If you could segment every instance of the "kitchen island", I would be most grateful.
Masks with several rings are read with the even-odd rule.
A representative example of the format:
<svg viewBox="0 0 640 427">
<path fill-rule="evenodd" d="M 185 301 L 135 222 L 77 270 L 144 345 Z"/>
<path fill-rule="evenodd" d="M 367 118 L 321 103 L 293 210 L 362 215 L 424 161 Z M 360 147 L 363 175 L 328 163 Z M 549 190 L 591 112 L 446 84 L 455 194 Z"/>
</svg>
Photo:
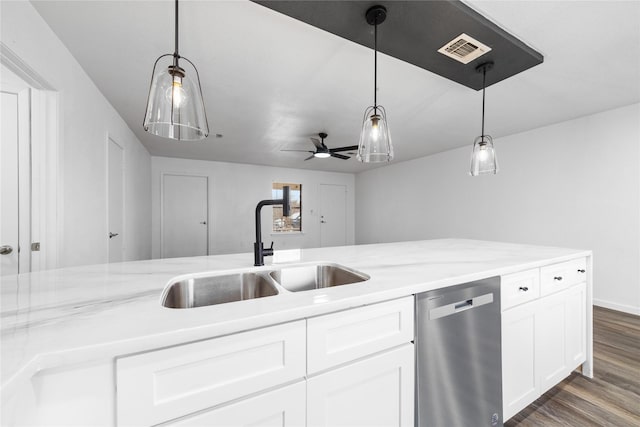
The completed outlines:
<svg viewBox="0 0 640 427">
<path fill-rule="evenodd" d="M 170 352 L 184 345 L 193 346 L 187 354 L 194 354 L 210 340 L 216 347 L 236 345 L 231 340 L 244 334 L 262 336 L 268 328 L 293 328 L 283 332 L 305 344 L 305 322 L 356 310 L 383 307 L 382 303 L 401 306 L 397 312 L 407 312 L 406 303 L 414 294 L 499 275 L 507 283 L 529 280 L 537 274 L 542 292 L 533 300 L 508 303 L 518 306 L 506 312 L 503 293 L 503 319 L 517 308 L 528 307 L 532 320 L 540 310 L 538 298 L 545 295 L 543 275 L 550 269 L 582 260 L 586 268 L 581 312 L 582 330 L 578 339 L 585 349 L 578 363 L 587 377 L 592 374 L 591 317 L 591 251 L 456 239 L 437 240 L 311 249 L 287 254 L 287 261 L 277 264 L 325 262 L 340 264 L 367 274 L 371 279 L 361 283 L 302 292 L 281 292 L 277 295 L 237 302 L 187 309 L 172 309 L 161 306 L 160 297 L 165 286 L 179 276 L 200 273 L 220 274 L 241 271 L 271 270 L 274 265 L 252 267 L 252 254 L 239 254 L 130 262 L 69 268 L 2 278 L 2 385 L 3 425 L 26 423 L 99 424 L 103 425 L 155 423 L 176 420 L 188 420 L 191 414 L 200 414 L 208 408 L 195 405 L 188 414 L 167 409 L 165 418 L 135 419 L 118 399 L 122 393 L 137 394 L 123 385 L 134 381 L 126 376 L 135 369 L 137 359 L 151 364 L 146 355 L 174 357 Z M 309 382 L 331 374 L 330 366 L 321 364 L 315 373 L 305 366 L 293 367 L 295 374 L 280 383 L 293 396 L 298 396 L 306 378 Z M 210 401 L 209 407 L 223 409 L 241 405 L 243 396 L 256 400 L 260 391 L 279 392 L 276 383 L 265 383 L 262 390 L 225 392 Z M 384 354 L 402 349 L 411 342 L 413 329 L 401 332 L 404 341 L 391 345 Z M 157 380 L 160 372 L 173 372 L 169 367 L 148 375 Z M 533 397 L 530 393 L 517 403 L 517 408 Z M 547 290 L 548 295 L 561 295 L 561 291 Z M 401 425 L 413 425 L 405 415 Z M 343 368 L 347 361 L 339 361 L 334 365 Z M 202 361 L 191 361 L 188 366 L 196 366 Z M 537 383 L 535 393 L 540 393 L 542 385 Z M 166 397 L 168 407 L 175 397 Z M 413 402 L 402 410 L 413 410 Z M 564 371 L 546 382 L 555 381 Z M 148 409 L 149 413 L 165 413 Z M 527 317 L 519 316 L 514 322 Z"/>
</svg>

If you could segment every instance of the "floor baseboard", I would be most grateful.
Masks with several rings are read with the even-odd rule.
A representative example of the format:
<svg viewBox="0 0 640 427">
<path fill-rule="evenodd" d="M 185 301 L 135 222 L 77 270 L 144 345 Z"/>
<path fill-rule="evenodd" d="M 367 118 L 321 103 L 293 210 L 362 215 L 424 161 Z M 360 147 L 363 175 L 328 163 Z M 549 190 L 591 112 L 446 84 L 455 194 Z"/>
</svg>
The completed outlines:
<svg viewBox="0 0 640 427">
<path fill-rule="evenodd" d="M 637 307 L 626 305 L 614 303 L 608 301 L 597 299 L 593 299 L 593 305 L 602 307 L 635 315 L 640 315 L 640 307 Z"/>
</svg>

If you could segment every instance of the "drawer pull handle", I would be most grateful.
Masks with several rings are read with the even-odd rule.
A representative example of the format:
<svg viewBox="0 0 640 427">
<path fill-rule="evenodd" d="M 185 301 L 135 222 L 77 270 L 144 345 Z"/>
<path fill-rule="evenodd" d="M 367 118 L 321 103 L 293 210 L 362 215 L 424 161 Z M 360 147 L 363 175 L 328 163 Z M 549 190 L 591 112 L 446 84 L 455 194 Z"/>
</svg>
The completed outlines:
<svg viewBox="0 0 640 427">
<path fill-rule="evenodd" d="M 519 287 L 519 291 L 520 290 L 525 292 L 529 290 L 529 288 L 527 287 Z"/>
<path fill-rule="evenodd" d="M 580 273 L 584 273 L 587 271 L 584 269 L 578 269 L 577 271 Z"/>
<path fill-rule="evenodd" d="M 553 279 L 557 281 L 559 281 L 563 280 L 562 276 L 555 276 Z"/>
</svg>

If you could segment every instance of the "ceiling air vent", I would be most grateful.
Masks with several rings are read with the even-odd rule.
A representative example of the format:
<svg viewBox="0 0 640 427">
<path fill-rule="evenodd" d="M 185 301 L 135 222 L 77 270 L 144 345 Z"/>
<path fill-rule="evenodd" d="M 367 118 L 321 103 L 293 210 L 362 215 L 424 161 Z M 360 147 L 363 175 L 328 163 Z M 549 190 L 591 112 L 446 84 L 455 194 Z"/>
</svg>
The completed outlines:
<svg viewBox="0 0 640 427">
<path fill-rule="evenodd" d="M 491 48 L 464 33 L 462 34 L 446 44 L 437 51 L 461 63 L 466 64 L 488 52 L 492 49 Z"/>
</svg>

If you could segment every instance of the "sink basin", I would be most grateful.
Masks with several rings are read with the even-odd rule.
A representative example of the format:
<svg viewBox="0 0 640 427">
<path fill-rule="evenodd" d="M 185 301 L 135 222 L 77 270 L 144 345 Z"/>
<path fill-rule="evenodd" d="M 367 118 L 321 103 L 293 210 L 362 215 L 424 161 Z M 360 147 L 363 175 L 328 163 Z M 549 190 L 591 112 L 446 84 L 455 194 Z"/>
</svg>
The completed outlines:
<svg viewBox="0 0 640 427">
<path fill-rule="evenodd" d="M 277 295 L 279 290 L 264 276 L 254 273 L 238 273 L 236 274 L 191 278 L 175 282 L 168 287 L 163 294 L 162 305 L 169 308 L 191 308 L 218 304 Z"/>
<path fill-rule="evenodd" d="M 273 279 L 284 288 L 290 291 L 294 292 L 346 285 L 365 281 L 369 279 L 368 275 L 350 269 L 336 264 L 316 264 L 312 265 L 288 267 L 273 271 L 270 274 Z"/>
</svg>

